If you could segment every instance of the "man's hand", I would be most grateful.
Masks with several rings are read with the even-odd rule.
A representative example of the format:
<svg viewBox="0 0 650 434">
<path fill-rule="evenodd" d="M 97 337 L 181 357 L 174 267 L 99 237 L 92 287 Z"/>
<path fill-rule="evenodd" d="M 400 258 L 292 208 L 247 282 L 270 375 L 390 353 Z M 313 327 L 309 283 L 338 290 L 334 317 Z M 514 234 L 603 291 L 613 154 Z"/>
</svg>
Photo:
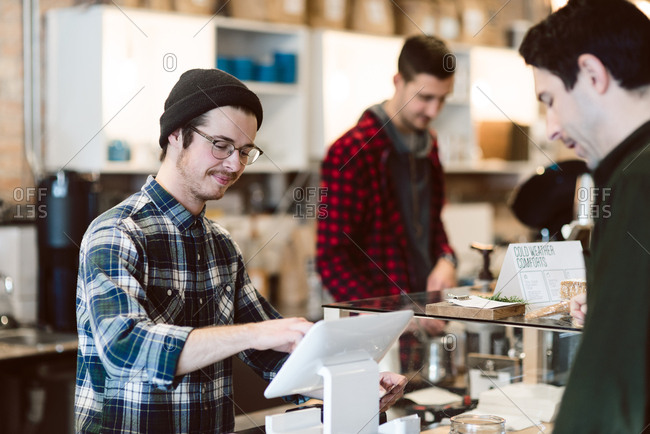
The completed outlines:
<svg viewBox="0 0 650 434">
<path fill-rule="evenodd" d="M 448 288 L 455 287 L 457 284 L 456 275 L 456 271 L 452 263 L 446 259 L 440 257 L 427 279 L 427 285 L 426 292 L 439 291 Z"/>
<path fill-rule="evenodd" d="M 395 404 L 404 394 L 404 389 L 407 383 L 407 377 L 391 372 L 380 372 L 380 391 L 383 395 L 380 399 L 380 411 L 385 411 Z"/>
<path fill-rule="evenodd" d="M 577 295 L 570 299 L 570 314 L 574 319 L 575 324 L 583 327 L 587 311 L 587 302 L 586 293 L 582 293 Z"/>
<path fill-rule="evenodd" d="M 247 349 L 265 350 L 269 349 L 284 352 L 292 352 L 313 324 L 303 318 L 287 318 L 254 323 L 196 328 L 190 332 L 181 352 L 176 370 L 176 375 L 182 375 L 191 372 L 229 357 Z"/>
<path fill-rule="evenodd" d="M 277 351 L 291 353 L 313 324 L 303 318 L 285 318 L 265 321 L 251 324 L 255 329 L 253 341 L 251 347 L 258 350 L 267 350 L 269 349 Z"/>
</svg>

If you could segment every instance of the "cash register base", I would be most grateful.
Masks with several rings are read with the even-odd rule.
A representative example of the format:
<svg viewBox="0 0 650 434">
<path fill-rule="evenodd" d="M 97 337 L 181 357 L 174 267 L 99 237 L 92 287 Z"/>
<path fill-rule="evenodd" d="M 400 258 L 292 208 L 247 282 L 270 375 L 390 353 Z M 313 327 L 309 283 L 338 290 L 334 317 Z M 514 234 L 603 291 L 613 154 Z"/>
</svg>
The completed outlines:
<svg viewBox="0 0 650 434">
<path fill-rule="evenodd" d="M 267 434 L 344 434 L 348 433 L 371 434 L 420 434 L 420 421 L 417 415 L 407 416 L 379 425 L 379 413 L 378 396 L 379 372 L 377 363 L 371 359 L 330 364 L 321 368 L 319 373 L 324 379 L 323 419 L 321 423 L 321 411 L 317 408 L 312 408 L 267 416 L 265 422 Z"/>
</svg>

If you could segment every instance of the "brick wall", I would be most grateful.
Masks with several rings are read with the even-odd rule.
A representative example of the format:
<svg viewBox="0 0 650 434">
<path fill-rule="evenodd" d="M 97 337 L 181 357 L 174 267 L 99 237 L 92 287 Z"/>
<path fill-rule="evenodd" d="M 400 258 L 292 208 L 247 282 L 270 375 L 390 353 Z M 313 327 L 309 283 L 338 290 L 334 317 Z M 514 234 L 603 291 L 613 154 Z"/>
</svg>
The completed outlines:
<svg viewBox="0 0 650 434">
<path fill-rule="evenodd" d="M 29 202 L 26 197 L 29 189 L 35 185 L 34 175 L 25 157 L 24 121 L 23 54 L 23 13 L 22 0 L 1 0 L 0 5 L 0 199 L 8 206 Z M 41 15 L 50 8 L 72 6 L 74 0 L 40 0 Z M 11 211 L 4 215 L 9 218 L 22 217 Z M 44 55 L 43 48 L 40 53 Z"/>
<path fill-rule="evenodd" d="M 23 98 L 22 5 L 22 0 L 3 0 L 0 4 L 0 197 L 5 203 L 13 202 L 13 192 L 15 188 L 33 184 L 31 172 L 24 158 Z"/>
</svg>

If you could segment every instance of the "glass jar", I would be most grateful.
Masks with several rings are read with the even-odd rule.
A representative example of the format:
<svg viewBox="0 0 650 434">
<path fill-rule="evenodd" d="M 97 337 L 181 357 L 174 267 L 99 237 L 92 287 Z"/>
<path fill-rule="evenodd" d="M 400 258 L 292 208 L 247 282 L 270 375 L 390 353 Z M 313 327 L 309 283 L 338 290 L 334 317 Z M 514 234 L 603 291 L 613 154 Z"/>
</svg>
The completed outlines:
<svg viewBox="0 0 650 434">
<path fill-rule="evenodd" d="M 451 429 L 450 434 L 480 433 L 505 434 L 505 419 L 497 416 L 483 415 L 465 415 L 461 414 L 451 418 Z"/>
</svg>

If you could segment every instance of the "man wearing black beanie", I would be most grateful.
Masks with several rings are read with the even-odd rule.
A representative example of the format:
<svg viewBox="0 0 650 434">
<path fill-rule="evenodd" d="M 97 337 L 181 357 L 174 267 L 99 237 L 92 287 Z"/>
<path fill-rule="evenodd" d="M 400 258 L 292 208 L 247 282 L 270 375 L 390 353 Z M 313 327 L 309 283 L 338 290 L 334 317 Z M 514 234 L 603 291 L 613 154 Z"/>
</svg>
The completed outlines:
<svg viewBox="0 0 650 434">
<path fill-rule="evenodd" d="M 246 272 L 241 252 L 225 229 L 204 217 L 206 201 L 218 199 L 263 152 L 253 142 L 262 121 L 262 107 L 256 95 L 237 79 L 217 69 L 186 71 L 168 95 L 160 121 L 161 168 L 155 178 L 150 176 L 141 190 L 96 219 L 87 230 L 81 245 L 77 295 L 77 317 L 79 344 L 75 398 L 76 432 L 219 432 L 233 432 L 232 358 L 235 354 L 267 380 L 271 380 L 312 324 L 302 318 L 283 318 L 254 288 Z M 392 393 L 382 398 L 382 405 L 402 395 L 406 379 L 396 374 L 384 374 L 380 384 Z"/>
</svg>

